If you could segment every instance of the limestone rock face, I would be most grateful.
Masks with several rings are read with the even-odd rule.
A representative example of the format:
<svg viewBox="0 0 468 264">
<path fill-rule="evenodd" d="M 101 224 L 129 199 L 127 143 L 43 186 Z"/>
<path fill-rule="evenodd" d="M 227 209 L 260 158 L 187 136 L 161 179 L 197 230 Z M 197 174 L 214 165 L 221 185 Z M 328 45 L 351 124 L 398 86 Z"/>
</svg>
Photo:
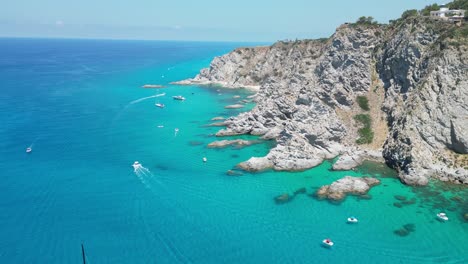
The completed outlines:
<svg viewBox="0 0 468 264">
<path fill-rule="evenodd" d="M 383 154 L 388 163 L 401 171 L 400 176 L 403 182 L 413 185 L 425 185 L 431 177 L 438 178 L 442 180 L 468 184 L 468 171 L 463 168 L 466 164 L 457 163 L 458 157 L 468 153 L 468 72 L 466 66 L 468 62 L 468 54 L 466 44 L 459 47 L 449 45 L 440 41 L 440 35 L 444 32 L 435 32 L 428 26 L 433 26 L 429 22 L 416 20 L 407 26 L 403 26 L 385 42 L 385 46 L 376 54 L 378 71 L 386 89 L 386 99 L 382 108 L 388 115 L 390 131 L 385 144 Z"/>
<path fill-rule="evenodd" d="M 241 163 L 238 167 L 251 171 L 268 169 L 283 170 L 304 170 L 321 164 L 323 160 L 343 155 L 333 168 L 343 170 L 354 168 L 370 156 L 362 154 L 368 152 L 397 170 L 402 182 L 413 185 L 425 185 L 430 178 L 468 184 L 468 72 L 468 41 L 453 45 L 451 40 L 442 37 L 455 26 L 420 17 L 415 17 L 390 26 L 374 26 L 342 25 L 328 40 L 302 40 L 287 42 L 278 42 L 269 47 L 241 48 L 213 60 L 209 68 L 201 70 L 200 74 L 182 83 L 220 84 L 229 87 L 258 87 L 256 95 L 251 97 L 257 104 L 252 110 L 224 120 L 225 128 L 216 133 L 217 137 L 246 134 L 258 135 L 265 139 L 273 139 L 278 144 L 264 157 L 255 157 Z M 365 145 L 357 145 L 357 124 L 352 117 L 359 113 L 369 113 L 377 136 L 382 140 Z M 370 102 L 370 113 L 360 109 L 356 102 L 357 95 L 379 99 Z M 387 128 L 380 130 L 373 123 L 384 123 Z"/>
<path fill-rule="evenodd" d="M 351 149 L 347 151 L 349 152 L 342 154 L 337 161 L 333 164 L 332 169 L 335 170 L 349 170 L 353 169 L 362 164 L 363 160 L 369 160 L 378 162 L 382 162 L 384 161 L 381 150 L 373 151 L 364 151 L 355 149 Z"/>
<path fill-rule="evenodd" d="M 347 194 L 356 194 L 354 195 L 366 194 L 371 187 L 380 184 L 379 180 L 374 178 L 366 177 L 361 178 L 357 177 L 345 176 L 345 177 L 334 182 L 330 185 L 326 185 L 321 187 L 316 193 L 318 197 L 337 201 L 341 200 L 345 198 Z"/>
</svg>

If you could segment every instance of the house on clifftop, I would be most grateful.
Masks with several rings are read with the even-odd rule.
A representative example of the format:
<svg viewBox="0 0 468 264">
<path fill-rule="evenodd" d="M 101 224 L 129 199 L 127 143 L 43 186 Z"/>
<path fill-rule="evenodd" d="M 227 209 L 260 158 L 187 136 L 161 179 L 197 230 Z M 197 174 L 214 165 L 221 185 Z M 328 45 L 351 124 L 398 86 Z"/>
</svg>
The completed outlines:
<svg viewBox="0 0 468 264">
<path fill-rule="evenodd" d="M 455 24 L 459 25 L 463 22 L 465 15 L 465 10 L 458 9 L 454 10 L 450 10 L 450 9 L 443 5 L 442 5 L 438 11 L 431 11 L 430 13 L 430 17 L 433 18 L 446 21 L 455 23 Z"/>
</svg>

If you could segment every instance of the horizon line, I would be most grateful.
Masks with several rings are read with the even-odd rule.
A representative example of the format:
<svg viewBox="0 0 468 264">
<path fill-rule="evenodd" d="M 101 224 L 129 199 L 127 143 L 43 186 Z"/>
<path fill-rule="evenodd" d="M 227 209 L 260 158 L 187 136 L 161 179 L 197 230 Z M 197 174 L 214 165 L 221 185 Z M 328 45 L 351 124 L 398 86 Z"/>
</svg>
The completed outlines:
<svg viewBox="0 0 468 264">
<path fill-rule="evenodd" d="M 226 43 L 241 43 L 272 44 L 276 42 L 283 41 L 285 40 L 265 41 L 246 41 L 224 40 L 183 40 L 161 39 L 135 39 L 127 38 L 129 39 L 121 38 L 99 38 L 77 37 L 60 37 L 48 36 L 44 37 L 32 36 L 6 36 L 0 35 L 0 39 L 41 39 L 48 40 L 46 39 L 53 40 L 96 40 L 119 41 L 149 41 L 172 42 L 203 42 Z"/>
</svg>

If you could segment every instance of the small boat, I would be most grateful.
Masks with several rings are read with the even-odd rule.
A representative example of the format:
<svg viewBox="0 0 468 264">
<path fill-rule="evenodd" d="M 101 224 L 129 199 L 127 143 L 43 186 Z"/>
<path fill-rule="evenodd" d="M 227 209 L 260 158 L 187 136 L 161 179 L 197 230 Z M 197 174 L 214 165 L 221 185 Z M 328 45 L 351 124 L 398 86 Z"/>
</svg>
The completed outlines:
<svg viewBox="0 0 468 264">
<path fill-rule="evenodd" d="M 207 158 L 205 157 L 202 158 L 203 162 L 207 162 Z"/>
<path fill-rule="evenodd" d="M 186 100 L 184 99 L 186 98 L 180 95 L 176 95 L 178 96 L 173 96 L 173 99 L 182 101 Z"/>
<path fill-rule="evenodd" d="M 446 214 L 442 212 L 437 214 L 438 219 L 442 220 L 443 221 L 447 221 L 449 220 Z"/>
<path fill-rule="evenodd" d="M 323 245 L 328 247 L 332 247 L 334 244 L 328 237 L 326 240 L 325 238 L 322 242 Z"/>
<path fill-rule="evenodd" d="M 175 132 L 179 132 L 179 129 L 177 128 L 175 128 Z"/>
<path fill-rule="evenodd" d="M 135 161 L 132 165 L 134 169 L 135 173 L 138 169 L 142 168 L 142 165 L 137 161 Z"/>
<path fill-rule="evenodd" d="M 26 148 L 26 153 L 31 153 L 32 152 L 32 148 L 31 147 L 27 147 L 29 148 Z"/>
<path fill-rule="evenodd" d="M 163 125 L 159 125 L 156 127 L 160 128 L 164 128 L 164 126 Z"/>
<path fill-rule="evenodd" d="M 357 223 L 358 221 L 358 219 L 352 216 L 352 217 L 347 218 L 347 222 L 350 223 Z"/>
<path fill-rule="evenodd" d="M 159 103 L 157 103 L 154 105 L 160 108 L 164 108 L 165 106 L 166 105 Z"/>
</svg>

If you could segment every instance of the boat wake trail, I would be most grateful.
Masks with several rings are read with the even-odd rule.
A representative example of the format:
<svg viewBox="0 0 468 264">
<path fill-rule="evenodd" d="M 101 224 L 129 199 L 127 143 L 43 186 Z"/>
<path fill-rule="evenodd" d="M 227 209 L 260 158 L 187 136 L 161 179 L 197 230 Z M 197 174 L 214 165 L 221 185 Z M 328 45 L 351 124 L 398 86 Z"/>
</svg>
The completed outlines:
<svg viewBox="0 0 468 264">
<path fill-rule="evenodd" d="M 133 165 L 135 174 L 140 180 L 148 189 L 153 190 L 156 185 L 160 186 L 165 188 L 164 184 L 151 173 L 152 172 L 148 169 L 144 167 L 137 161 L 135 161 Z"/>
<path fill-rule="evenodd" d="M 160 93 L 162 94 L 157 94 L 152 96 L 146 97 L 141 98 L 130 102 L 126 107 L 128 107 L 128 105 L 130 105 L 138 103 L 148 99 L 155 98 L 167 95 L 164 93 Z"/>
<path fill-rule="evenodd" d="M 166 93 L 160 93 L 162 94 L 157 94 L 152 96 L 144 97 L 130 102 L 126 105 L 123 108 L 123 109 L 118 112 L 112 120 L 110 126 L 109 125 L 109 130 L 110 132 L 113 128 L 115 124 L 115 123 L 120 117 L 129 107 L 133 105 L 149 99 L 154 98 L 161 97 L 166 95 Z"/>
<path fill-rule="evenodd" d="M 135 174 L 139 180 L 143 183 L 145 187 L 155 194 L 158 198 L 159 205 L 163 207 L 167 211 L 172 211 L 176 215 L 183 219 L 188 219 L 187 210 L 181 204 L 177 202 L 177 198 L 173 196 L 169 188 L 162 182 L 160 178 L 152 173 L 148 169 L 144 167 L 136 160 L 133 165 Z"/>
</svg>

